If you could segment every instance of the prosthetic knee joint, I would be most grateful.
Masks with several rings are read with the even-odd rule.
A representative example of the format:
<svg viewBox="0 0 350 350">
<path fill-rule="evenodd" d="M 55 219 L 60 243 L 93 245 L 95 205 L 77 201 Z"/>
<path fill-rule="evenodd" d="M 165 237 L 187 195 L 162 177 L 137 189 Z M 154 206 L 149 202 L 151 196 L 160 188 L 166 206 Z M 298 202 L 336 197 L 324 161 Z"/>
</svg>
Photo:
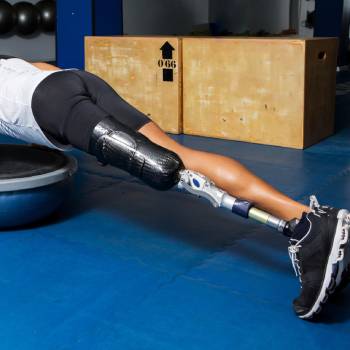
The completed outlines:
<svg viewBox="0 0 350 350">
<path fill-rule="evenodd" d="M 134 131 L 123 124 L 112 118 L 108 117 L 99 123 L 94 130 L 90 141 L 89 152 L 97 157 L 100 162 L 104 164 L 110 164 L 128 172 L 132 175 L 139 178 L 152 187 L 159 190 L 167 190 L 176 185 L 180 180 L 180 172 L 184 167 L 182 161 L 175 153 L 153 143 L 140 133 Z"/>
</svg>

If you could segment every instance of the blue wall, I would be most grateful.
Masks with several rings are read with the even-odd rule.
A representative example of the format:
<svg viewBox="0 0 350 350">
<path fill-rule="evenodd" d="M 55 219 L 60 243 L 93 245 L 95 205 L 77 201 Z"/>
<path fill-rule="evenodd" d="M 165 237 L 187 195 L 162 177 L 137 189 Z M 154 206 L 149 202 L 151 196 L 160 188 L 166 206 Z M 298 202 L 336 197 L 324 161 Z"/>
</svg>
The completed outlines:
<svg viewBox="0 0 350 350">
<path fill-rule="evenodd" d="M 349 0 L 316 0 L 315 19 L 315 37 L 339 37 L 339 47 L 338 66 L 345 66 L 349 64 L 349 26 L 350 22 L 349 7 Z"/>
<path fill-rule="evenodd" d="M 122 35 L 122 0 L 57 0 L 57 65 L 63 68 L 84 68 L 84 37 L 94 35 Z"/>
<path fill-rule="evenodd" d="M 117 35 L 122 34 L 123 30 L 123 21 L 122 0 L 95 0 L 94 3 L 94 27 L 95 35 Z"/>
<path fill-rule="evenodd" d="M 315 36 L 320 37 L 337 37 L 341 34 L 343 10 L 344 0 L 317 0 L 316 3 L 315 31 Z"/>
</svg>

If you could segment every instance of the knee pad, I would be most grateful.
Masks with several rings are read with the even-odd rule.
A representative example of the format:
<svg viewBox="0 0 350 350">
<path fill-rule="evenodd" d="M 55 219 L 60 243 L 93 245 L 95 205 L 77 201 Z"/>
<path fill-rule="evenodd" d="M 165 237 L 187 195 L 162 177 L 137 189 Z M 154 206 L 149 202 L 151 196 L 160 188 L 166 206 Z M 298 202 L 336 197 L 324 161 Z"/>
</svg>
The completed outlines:
<svg viewBox="0 0 350 350">
<path fill-rule="evenodd" d="M 104 164 L 109 164 L 126 171 L 139 178 L 152 187 L 159 190 L 167 190 L 176 185 L 180 180 L 180 171 L 184 169 L 184 165 L 177 154 L 153 143 L 143 135 L 129 128 L 123 124 L 112 118 L 108 117 L 101 121 L 94 129 L 90 140 L 89 153 L 95 155 L 100 162 Z"/>
</svg>

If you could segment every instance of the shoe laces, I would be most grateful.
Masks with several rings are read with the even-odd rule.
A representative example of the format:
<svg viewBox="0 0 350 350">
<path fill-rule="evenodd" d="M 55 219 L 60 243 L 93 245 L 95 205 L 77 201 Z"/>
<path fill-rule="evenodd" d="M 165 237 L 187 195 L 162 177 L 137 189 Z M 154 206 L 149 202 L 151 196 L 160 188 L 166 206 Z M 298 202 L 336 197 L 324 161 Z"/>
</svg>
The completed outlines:
<svg viewBox="0 0 350 350">
<path fill-rule="evenodd" d="M 292 239 L 289 241 L 290 245 L 288 248 L 289 257 L 290 257 L 294 271 L 296 275 L 299 279 L 301 281 L 302 270 L 300 264 L 299 256 L 299 252 L 302 247 L 302 243 L 306 238 L 310 232 L 311 230 L 312 224 L 309 218 L 306 216 L 307 220 L 309 221 L 310 225 L 308 232 L 305 234 L 303 238 L 298 241 L 299 240 Z M 318 216 L 319 216 L 327 213 L 321 208 L 325 208 L 320 205 L 316 197 L 317 196 L 312 195 L 310 198 L 310 208 L 313 213 Z"/>
<path fill-rule="evenodd" d="M 295 245 L 291 243 L 288 249 L 290 260 L 291 258 L 292 265 L 295 273 L 297 277 L 301 280 L 301 275 L 302 273 L 300 265 L 300 260 L 299 262 L 298 255 L 299 251 L 302 246 L 301 245 L 298 241 Z M 290 243 L 292 241 L 291 239 Z"/>
<path fill-rule="evenodd" d="M 310 204 L 309 206 L 312 211 L 313 211 L 321 207 L 318 201 L 316 196 L 315 195 L 311 195 L 313 196 L 310 196 Z"/>
<path fill-rule="evenodd" d="M 311 195 L 313 196 L 310 196 L 310 204 L 309 206 L 311 210 L 315 215 L 319 217 L 324 214 L 327 214 L 327 210 L 331 208 L 328 206 L 321 206 L 318 201 L 316 196 L 315 195 Z"/>
</svg>

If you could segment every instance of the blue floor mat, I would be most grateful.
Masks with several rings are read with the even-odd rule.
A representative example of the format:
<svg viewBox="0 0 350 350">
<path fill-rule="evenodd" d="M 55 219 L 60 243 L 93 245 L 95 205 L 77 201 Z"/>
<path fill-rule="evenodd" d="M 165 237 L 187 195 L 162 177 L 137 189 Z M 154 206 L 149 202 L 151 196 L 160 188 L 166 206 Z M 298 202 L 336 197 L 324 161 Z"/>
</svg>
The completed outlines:
<svg viewBox="0 0 350 350">
<path fill-rule="evenodd" d="M 350 346 L 350 288 L 329 303 L 319 321 L 312 323 L 299 320 L 294 316 L 291 306 L 292 300 L 301 292 L 288 257 L 286 239 L 268 228 L 215 209 L 205 202 L 174 190 L 164 193 L 155 191 L 121 171 L 108 167 L 100 167 L 93 158 L 75 151 L 80 167 L 73 194 L 57 215 L 39 225 L 24 229 L 2 232 L 0 236 L 0 349 L 31 350 L 102 349 L 144 350 L 211 349 L 323 349 Z M 174 137 L 183 144 L 200 149 L 213 151 L 237 159 L 285 193 L 307 204 L 309 194 L 316 194 L 321 202 L 341 207 L 350 207 L 350 97 L 344 86 L 337 98 L 337 134 L 304 151 L 187 136 Z M 14 142 L 7 138 L 1 138 L 1 142 Z"/>
</svg>

